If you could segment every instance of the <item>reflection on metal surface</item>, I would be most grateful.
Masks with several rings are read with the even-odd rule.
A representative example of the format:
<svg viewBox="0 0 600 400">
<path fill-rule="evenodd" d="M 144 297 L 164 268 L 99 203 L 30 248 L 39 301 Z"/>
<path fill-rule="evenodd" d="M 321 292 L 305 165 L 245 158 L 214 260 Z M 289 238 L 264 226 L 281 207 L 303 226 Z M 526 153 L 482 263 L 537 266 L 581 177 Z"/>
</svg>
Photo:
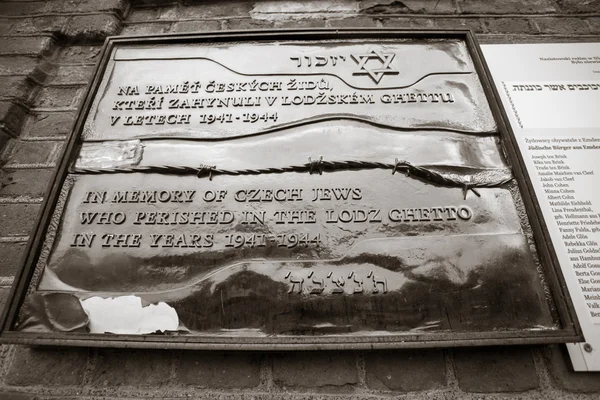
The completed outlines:
<svg viewBox="0 0 600 400">
<path fill-rule="evenodd" d="M 95 296 L 81 301 L 82 306 L 89 319 L 89 333 L 139 334 L 146 334 L 160 332 L 177 331 L 179 324 L 179 320 L 176 311 L 164 302 L 143 306 L 140 298 L 136 296 L 124 296 L 104 298 Z"/>
<path fill-rule="evenodd" d="M 89 143 L 82 147 L 76 162 L 77 167 L 82 168 L 104 168 L 127 167 L 132 167 L 138 165 L 142 158 L 143 144 L 138 140 L 129 140 L 131 141 L 113 142 L 113 141 L 97 143 Z"/>
<path fill-rule="evenodd" d="M 513 194 L 519 191 L 502 151 L 498 129 L 480 79 L 481 73 L 462 39 L 334 39 L 330 40 L 159 45 L 110 46 L 85 118 L 77 128 L 81 139 L 64 167 L 65 181 L 57 185 L 53 215 L 38 242 L 41 250 L 29 275 L 30 285 L 10 328 L 20 333 L 57 332 L 84 342 L 92 334 L 104 334 L 112 344 L 125 339 L 128 345 L 143 346 L 156 342 L 211 347 L 214 343 L 327 346 L 331 339 L 348 346 L 424 344 L 454 337 L 493 340 L 500 338 L 549 338 L 566 328 L 558 319 L 523 230 L 529 225 L 517 215 Z"/>
</svg>

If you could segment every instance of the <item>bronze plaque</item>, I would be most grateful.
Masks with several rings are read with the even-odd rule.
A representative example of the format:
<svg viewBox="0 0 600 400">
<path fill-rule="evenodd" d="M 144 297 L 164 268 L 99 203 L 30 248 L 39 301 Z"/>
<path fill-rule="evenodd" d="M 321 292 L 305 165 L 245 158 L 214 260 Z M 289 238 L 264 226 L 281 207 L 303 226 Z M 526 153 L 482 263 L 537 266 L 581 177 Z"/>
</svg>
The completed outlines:
<svg viewBox="0 0 600 400">
<path fill-rule="evenodd" d="M 556 270 L 526 182 L 520 180 L 520 166 L 475 44 L 469 32 L 335 31 L 271 33 L 261 32 L 109 39 L 46 203 L 5 317 L 2 338 L 10 342 L 107 346 L 227 348 L 362 348 L 577 341 L 580 333 Z"/>
</svg>

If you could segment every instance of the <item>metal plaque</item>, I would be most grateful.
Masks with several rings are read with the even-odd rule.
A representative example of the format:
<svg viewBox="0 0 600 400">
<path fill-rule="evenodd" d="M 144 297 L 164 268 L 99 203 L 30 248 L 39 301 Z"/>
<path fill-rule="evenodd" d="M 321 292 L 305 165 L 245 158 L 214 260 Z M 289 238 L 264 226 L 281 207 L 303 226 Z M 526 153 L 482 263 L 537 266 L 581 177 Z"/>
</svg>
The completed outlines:
<svg viewBox="0 0 600 400">
<path fill-rule="evenodd" d="M 4 317 L 2 337 L 5 342 L 130 347 L 227 348 L 260 349 L 416 347 L 579 341 L 580 331 L 551 249 L 546 245 L 529 184 L 525 181 L 499 106 L 472 35 L 468 31 L 324 30 L 318 31 L 246 32 L 108 39 L 96 73 L 52 186 Z"/>
</svg>

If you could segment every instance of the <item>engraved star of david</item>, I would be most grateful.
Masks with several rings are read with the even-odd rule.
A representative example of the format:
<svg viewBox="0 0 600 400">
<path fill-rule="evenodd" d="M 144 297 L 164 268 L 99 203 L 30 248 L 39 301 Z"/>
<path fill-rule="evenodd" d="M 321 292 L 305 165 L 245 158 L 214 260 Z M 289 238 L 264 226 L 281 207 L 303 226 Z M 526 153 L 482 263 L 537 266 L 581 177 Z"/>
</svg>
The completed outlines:
<svg viewBox="0 0 600 400">
<path fill-rule="evenodd" d="M 351 54 L 352 59 L 358 64 L 358 70 L 352 73 L 355 75 L 368 75 L 377 85 L 385 74 L 396 75 L 400 72 L 394 69 L 390 65 L 396 55 L 393 53 L 384 53 L 373 50 L 370 53 L 357 55 Z M 382 65 L 378 68 L 367 68 L 367 62 L 372 59 L 380 61 Z"/>
</svg>

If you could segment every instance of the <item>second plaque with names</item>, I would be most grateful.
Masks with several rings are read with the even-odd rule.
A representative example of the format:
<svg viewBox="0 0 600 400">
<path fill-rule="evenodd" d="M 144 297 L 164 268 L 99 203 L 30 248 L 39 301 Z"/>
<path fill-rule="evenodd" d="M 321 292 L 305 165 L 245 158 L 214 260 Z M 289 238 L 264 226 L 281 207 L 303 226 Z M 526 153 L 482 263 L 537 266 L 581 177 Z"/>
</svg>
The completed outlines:
<svg viewBox="0 0 600 400">
<path fill-rule="evenodd" d="M 581 339 L 560 274 L 553 266 L 553 253 L 540 238 L 534 203 L 511 155 L 513 151 L 475 43 L 468 32 L 338 31 L 198 35 L 108 40 L 98 70 L 51 190 L 5 318 L 2 336 L 7 342 L 132 347 L 231 348 L 259 349 L 425 347 L 445 345 L 562 342 Z"/>
</svg>

